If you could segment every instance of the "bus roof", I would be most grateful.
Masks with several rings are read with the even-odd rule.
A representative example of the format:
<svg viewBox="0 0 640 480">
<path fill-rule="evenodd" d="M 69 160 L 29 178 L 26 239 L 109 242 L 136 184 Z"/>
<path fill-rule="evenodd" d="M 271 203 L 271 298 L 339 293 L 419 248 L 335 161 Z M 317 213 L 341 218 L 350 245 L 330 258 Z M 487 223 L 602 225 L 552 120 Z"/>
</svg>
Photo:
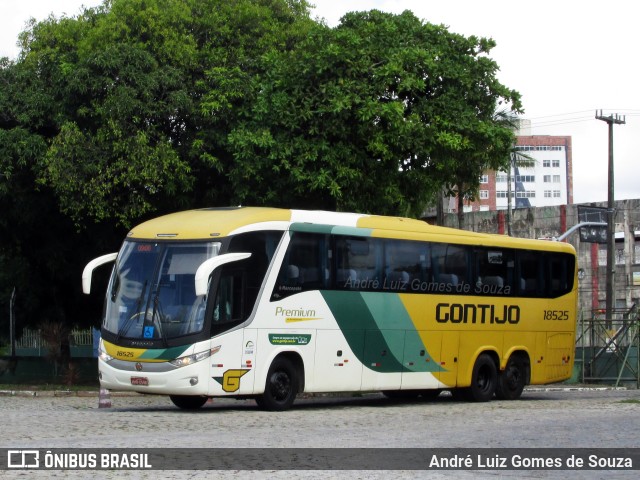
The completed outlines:
<svg viewBox="0 0 640 480">
<path fill-rule="evenodd" d="M 350 213 L 321 211 L 294 210 L 262 207 L 230 207 L 226 208 L 209 208 L 179 212 L 152 219 L 133 228 L 127 238 L 153 240 L 161 239 L 192 240 L 213 239 L 250 231 L 265 230 L 289 230 L 303 224 L 320 227 L 322 231 L 347 234 L 357 234 L 366 236 L 447 242 L 484 246 L 490 245 L 514 248 L 527 248 L 574 252 L 573 246 L 566 243 L 508 237 L 504 235 L 480 233 L 445 227 L 434 226 L 420 220 L 406 218 Z"/>
</svg>

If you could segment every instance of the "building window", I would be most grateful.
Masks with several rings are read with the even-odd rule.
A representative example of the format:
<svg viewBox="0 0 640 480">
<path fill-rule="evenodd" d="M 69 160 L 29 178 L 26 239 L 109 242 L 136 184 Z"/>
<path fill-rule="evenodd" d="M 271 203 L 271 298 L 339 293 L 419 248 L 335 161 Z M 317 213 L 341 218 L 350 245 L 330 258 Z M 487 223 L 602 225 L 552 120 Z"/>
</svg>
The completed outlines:
<svg viewBox="0 0 640 480">
<path fill-rule="evenodd" d="M 543 160 L 543 166 L 544 168 L 548 168 L 551 167 L 551 160 Z"/>
<path fill-rule="evenodd" d="M 499 198 L 508 198 L 508 192 L 506 191 L 496 191 L 496 197 Z M 511 191 L 511 197 L 514 198 L 515 196 L 513 191 Z"/>
<path fill-rule="evenodd" d="M 546 183 L 551 183 L 552 176 L 550 175 L 544 175 L 543 178 L 543 182 Z"/>
<path fill-rule="evenodd" d="M 558 190 L 554 190 L 553 193 L 553 197 L 556 198 L 560 198 L 561 196 L 561 192 Z"/>
<path fill-rule="evenodd" d="M 535 175 L 516 175 L 515 180 L 517 182 L 531 182 L 531 183 L 535 182 Z"/>
<path fill-rule="evenodd" d="M 515 149 L 517 151 L 562 151 L 564 147 L 560 146 L 516 146 Z"/>
<path fill-rule="evenodd" d="M 519 198 L 535 198 L 535 191 L 520 191 L 516 192 L 516 197 Z"/>
<path fill-rule="evenodd" d="M 560 160 L 553 160 L 552 162 L 552 166 L 555 168 L 559 168 L 560 166 Z"/>
<path fill-rule="evenodd" d="M 561 180 L 560 175 L 553 175 L 553 183 L 560 183 Z"/>
<path fill-rule="evenodd" d="M 549 190 L 545 190 L 544 193 L 544 197 L 547 198 L 551 198 L 552 196 L 552 192 Z"/>
<path fill-rule="evenodd" d="M 485 184 L 489 183 L 489 176 L 487 175 L 481 175 L 480 178 L 480 182 L 481 184 Z"/>
<path fill-rule="evenodd" d="M 489 197 L 489 191 L 487 190 L 480 190 L 479 193 L 479 198 L 482 199 L 488 199 Z"/>
<path fill-rule="evenodd" d="M 502 183 L 508 181 L 508 175 L 506 174 L 496 174 L 496 182 Z"/>
</svg>

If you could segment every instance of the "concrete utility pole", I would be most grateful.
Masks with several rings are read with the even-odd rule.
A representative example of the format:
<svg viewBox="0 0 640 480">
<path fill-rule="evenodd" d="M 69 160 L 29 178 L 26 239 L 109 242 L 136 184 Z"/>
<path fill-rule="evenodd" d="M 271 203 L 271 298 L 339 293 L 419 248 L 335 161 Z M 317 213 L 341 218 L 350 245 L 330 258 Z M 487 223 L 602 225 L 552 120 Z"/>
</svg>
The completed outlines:
<svg viewBox="0 0 640 480">
<path fill-rule="evenodd" d="M 607 321 L 611 320 L 614 301 L 614 285 L 615 263 L 615 231 L 614 190 L 613 133 L 613 124 L 626 124 L 625 116 L 621 117 L 617 114 L 613 115 L 604 116 L 601 110 L 596 112 L 596 119 L 604 121 L 608 124 L 609 135 L 608 152 L 608 180 L 607 243 L 606 287 L 606 317 Z"/>
</svg>

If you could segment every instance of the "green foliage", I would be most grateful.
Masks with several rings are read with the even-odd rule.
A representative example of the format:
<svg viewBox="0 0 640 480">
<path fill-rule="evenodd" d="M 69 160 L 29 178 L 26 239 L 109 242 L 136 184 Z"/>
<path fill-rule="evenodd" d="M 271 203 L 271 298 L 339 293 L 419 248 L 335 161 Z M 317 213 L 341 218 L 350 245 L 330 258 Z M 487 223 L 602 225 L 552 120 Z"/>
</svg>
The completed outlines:
<svg viewBox="0 0 640 480">
<path fill-rule="evenodd" d="M 43 321 L 82 325 L 94 324 L 100 315 L 102 295 L 82 296 L 79 277 L 87 260 L 117 249 L 128 227 L 146 217 L 181 208 L 228 203 L 230 189 L 226 174 L 232 159 L 225 140 L 242 106 L 251 102 L 250 79 L 260 72 L 260 56 L 272 50 L 293 48 L 309 23 L 307 3 L 295 0 L 107 0 L 101 7 L 86 10 L 76 18 L 50 18 L 38 23 L 32 21 L 20 37 L 22 52 L 16 62 L 0 59 L 0 216 L 0 308 L 7 313 L 11 290 L 16 287 L 18 328 Z M 8 331 L 5 316 L 0 317 L 0 331 Z M 97 292 L 106 279 L 98 279 Z"/>
<path fill-rule="evenodd" d="M 224 203 L 228 201 L 226 172 L 232 160 L 225 140 L 239 111 L 252 100 L 251 79 L 261 71 L 259 59 L 267 51 L 291 48 L 303 34 L 309 21 L 306 3 L 302 1 L 267 0 L 112 0 L 95 9 L 89 9 L 77 18 L 50 18 L 40 23 L 32 23 L 29 30 L 22 35 L 23 51 L 16 69 L 29 79 L 17 94 L 22 103 L 16 122 L 32 129 L 39 124 L 48 149 L 34 164 L 38 184 L 50 188 L 58 200 L 61 210 L 81 227 L 89 221 L 115 220 L 120 225 L 129 226 L 144 216 L 160 211 L 181 208 L 207 200 Z"/>
<path fill-rule="evenodd" d="M 397 15 L 375 11 L 347 14 L 335 29 L 311 20 L 306 0 L 107 0 L 101 5 L 76 16 L 33 21 L 20 36 L 22 50 L 17 62 L 0 59 L 0 294 L 0 308 L 7 312 L 10 290 L 17 287 L 19 316 L 34 325 L 43 321 L 89 325 L 99 316 L 100 294 L 86 300 L 80 293 L 80 272 L 87 261 L 100 254 L 116 250 L 127 228 L 146 217 L 178 209 L 237 203 L 417 215 L 444 184 L 471 191 L 483 168 L 503 166 L 513 138 L 511 131 L 493 117 L 498 108 L 519 112 L 519 96 L 496 81 L 497 64 L 488 57 L 493 41 L 451 34 L 445 27 L 422 22 L 409 12 Z"/>
<path fill-rule="evenodd" d="M 493 46 L 493 41 L 449 33 L 445 27 L 422 22 L 409 12 L 398 15 L 373 11 L 346 15 L 334 30 L 319 24 L 295 50 L 266 55 L 266 75 L 257 79 L 259 96 L 243 122 L 229 135 L 238 161 L 230 175 L 238 203 L 278 204 L 395 214 L 419 215 L 426 204 L 444 185 L 476 182 L 483 169 L 507 161 L 513 133 L 495 122 L 493 116 L 498 104 L 511 103 L 515 110 L 520 108 L 518 94 L 501 85 L 495 77 L 497 65 L 486 55 Z"/>
</svg>

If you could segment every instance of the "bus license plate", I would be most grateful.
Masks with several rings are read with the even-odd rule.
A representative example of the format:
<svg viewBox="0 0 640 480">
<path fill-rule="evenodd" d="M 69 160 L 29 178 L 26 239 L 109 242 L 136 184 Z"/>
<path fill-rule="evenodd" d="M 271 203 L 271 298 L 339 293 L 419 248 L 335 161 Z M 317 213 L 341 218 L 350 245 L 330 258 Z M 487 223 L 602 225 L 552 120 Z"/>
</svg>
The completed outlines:
<svg viewBox="0 0 640 480">
<path fill-rule="evenodd" d="M 131 377 L 131 383 L 132 385 L 143 386 L 147 386 L 149 385 L 149 381 L 147 377 Z"/>
</svg>

